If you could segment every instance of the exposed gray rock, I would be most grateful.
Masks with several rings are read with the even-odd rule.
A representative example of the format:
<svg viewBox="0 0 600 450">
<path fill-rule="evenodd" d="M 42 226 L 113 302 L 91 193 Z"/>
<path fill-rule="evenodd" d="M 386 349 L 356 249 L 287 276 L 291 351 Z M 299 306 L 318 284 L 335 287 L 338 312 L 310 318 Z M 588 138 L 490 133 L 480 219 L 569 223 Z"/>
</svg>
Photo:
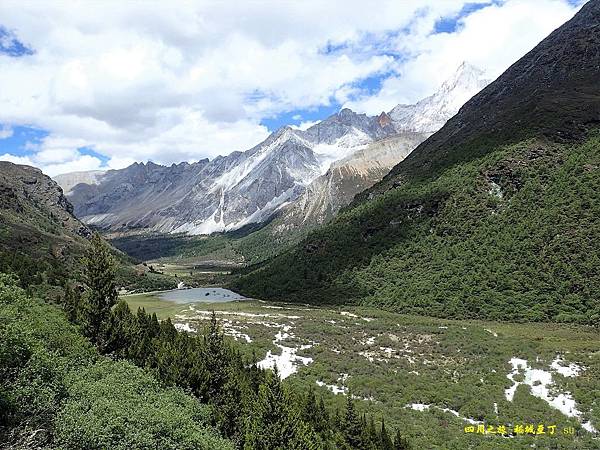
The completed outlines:
<svg viewBox="0 0 600 450">
<path fill-rule="evenodd" d="M 415 105 L 400 105 L 391 111 L 374 117 L 356 113 L 346 108 L 303 131 L 284 127 L 271 134 L 265 141 L 248 150 L 209 160 L 163 166 L 152 163 L 136 163 L 124 169 L 104 172 L 66 174 L 54 178 L 62 185 L 75 207 L 75 214 L 86 223 L 113 231 L 143 230 L 163 232 L 184 232 L 192 234 L 205 234 L 236 229 L 251 223 L 261 223 L 285 206 L 290 227 L 321 223 L 351 201 L 354 195 L 378 181 L 430 133 L 438 128 L 455 113 L 465 100 L 482 86 L 480 70 L 463 64 L 452 79 L 444 83 L 440 91 Z"/>
</svg>

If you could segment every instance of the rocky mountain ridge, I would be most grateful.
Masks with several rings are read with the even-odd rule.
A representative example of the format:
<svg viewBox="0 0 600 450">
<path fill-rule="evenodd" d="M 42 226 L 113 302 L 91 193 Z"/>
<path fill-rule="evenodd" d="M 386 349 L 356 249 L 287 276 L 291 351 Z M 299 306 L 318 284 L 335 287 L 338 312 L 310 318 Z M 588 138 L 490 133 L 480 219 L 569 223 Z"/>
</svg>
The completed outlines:
<svg viewBox="0 0 600 450">
<path fill-rule="evenodd" d="M 471 66 L 463 64 L 452 78 L 435 94 L 412 106 L 399 106 L 390 112 L 374 116 L 356 113 L 346 108 L 305 130 L 284 127 L 271 134 L 265 141 L 245 152 L 234 152 L 225 157 L 164 166 L 151 163 L 137 163 L 124 169 L 90 174 L 87 180 L 84 174 L 57 175 L 56 180 L 62 183 L 75 207 L 75 214 L 88 224 L 113 231 L 144 230 L 167 233 L 207 234 L 234 230 L 249 224 L 262 222 L 300 199 L 299 207 L 292 215 L 298 215 L 301 209 L 310 215 L 300 222 L 321 223 L 350 201 L 353 196 L 376 182 L 395 164 L 407 155 L 407 143 L 415 146 L 427 137 L 428 131 L 416 131 L 411 128 L 427 129 L 436 126 L 443 118 L 448 119 L 457 109 L 469 89 L 473 95 L 480 87 L 481 73 Z M 362 167 L 372 164 L 368 175 L 334 166 L 337 162 L 349 159 L 355 152 L 362 152 Z M 394 136 L 405 136 L 390 141 L 398 144 L 398 148 L 386 147 L 385 164 L 377 159 L 383 156 L 376 150 L 368 157 L 372 144 Z M 430 118 L 426 120 L 428 106 L 432 108 Z"/>
</svg>

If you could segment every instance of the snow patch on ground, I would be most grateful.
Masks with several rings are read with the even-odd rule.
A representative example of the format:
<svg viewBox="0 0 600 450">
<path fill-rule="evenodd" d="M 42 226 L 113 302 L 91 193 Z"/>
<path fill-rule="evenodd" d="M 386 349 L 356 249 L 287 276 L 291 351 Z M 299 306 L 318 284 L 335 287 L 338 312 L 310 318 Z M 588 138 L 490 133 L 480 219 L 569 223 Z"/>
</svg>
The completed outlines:
<svg viewBox="0 0 600 450">
<path fill-rule="evenodd" d="M 264 369 L 272 369 L 277 368 L 280 378 L 284 379 L 297 372 L 300 364 L 307 365 L 313 362 L 313 358 L 308 357 L 304 357 L 297 355 L 298 350 L 304 350 L 312 347 L 313 345 L 309 344 L 298 347 L 287 347 L 279 343 L 289 338 L 295 337 L 291 331 L 292 327 L 289 325 L 283 325 L 281 330 L 275 336 L 273 344 L 281 350 L 281 355 L 275 355 L 269 350 L 264 359 L 257 363 L 257 367 Z"/>
<path fill-rule="evenodd" d="M 320 380 L 316 380 L 316 384 L 321 387 L 325 387 L 327 389 L 335 395 L 341 394 L 342 395 L 347 396 L 349 392 L 348 388 L 345 384 L 350 375 L 346 373 L 341 373 L 336 381 L 341 383 L 341 385 L 335 384 L 327 384 Z M 374 396 L 364 397 L 353 395 L 352 394 L 352 398 L 358 400 L 371 401 L 375 401 Z"/>
<path fill-rule="evenodd" d="M 489 194 L 495 196 L 500 199 L 504 198 L 503 197 L 503 193 L 501 187 L 496 183 L 492 181 L 490 181 L 490 188 L 488 191 Z"/>
<path fill-rule="evenodd" d="M 359 342 L 362 345 L 370 346 L 374 345 L 376 337 L 375 337 L 372 336 L 365 339 L 360 339 Z"/>
<path fill-rule="evenodd" d="M 572 417 L 581 420 L 582 412 L 577 409 L 575 401 L 570 392 L 561 392 L 555 395 L 551 393 L 551 389 L 554 385 L 553 376 L 551 372 L 540 369 L 534 369 L 529 366 L 527 360 L 516 358 L 512 358 L 509 362 L 512 367 L 512 371 L 506 376 L 514 384 L 505 390 L 505 396 L 507 401 L 513 401 L 515 393 L 519 385 L 524 384 L 530 387 L 531 395 L 541 399 L 568 417 Z M 566 367 L 561 365 L 562 359 L 559 354 L 554 360 L 550 366 L 553 371 L 564 376 L 575 377 L 584 369 L 573 363 Z M 592 433 L 598 432 L 588 420 L 582 423 L 583 428 Z M 515 376 L 522 373 L 524 377 L 524 381 L 516 381 Z"/>
<path fill-rule="evenodd" d="M 565 377 L 577 377 L 582 371 L 586 369 L 575 363 L 571 363 L 567 366 L 563 366 L 564 360 L 560 355 L 557 355 L 555 359 L 552 362 L 550 366 L 556 372 Z"/>
<path fill-rule="evenodd" d="M 192 332 L 196 332 L 197 331 L 193 328 L 187 323 L 175 323 L 174 326 L 178 331 Z"/>
<path fill-rule="evenodd" d="M 423 403 L 414 403 L 408 404 L 404 408 L 411 409 L 422 412 L 429 410 L 430 408 L 434 408 L 444 412 L 449 413 L 462 420 L 471 424 L 483 424 L 483 422 L 474 419 L 461 416 L 459 412 L 451 409 Z"/>
</svg>

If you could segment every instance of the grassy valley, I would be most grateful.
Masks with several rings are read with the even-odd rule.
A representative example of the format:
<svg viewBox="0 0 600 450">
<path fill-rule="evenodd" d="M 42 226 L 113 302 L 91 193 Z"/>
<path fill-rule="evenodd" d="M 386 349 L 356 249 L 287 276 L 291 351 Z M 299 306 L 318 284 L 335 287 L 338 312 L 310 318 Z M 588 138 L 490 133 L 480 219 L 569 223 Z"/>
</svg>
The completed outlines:
<svg viewBox="0 0 600 450">
<path fill-rule="evenodd" d="M 148 294 L 125 297 L 132 308 L 143 307 L 164 319 L 168 317 L 184 329 L 201 331 L 207 326 L 211 311 L 215 310 L 226 334 L 242 345 L 241 350 L 250 358 L 254 353 L 259 361 L 273 354 L 285 370 L 286 382 L 299 393 L 312 388 L 332 407 L 342 407 L 348 395 L 355 396 L 359 411 L 385 419 L 387 425 L 400 430 L 416 448 L 456 449 L 469 448 L 485 449 L 548 448 L 600 448 L 593 434 L 581 427 L 584 422 L 597 428 L 600 423 L 597 400 L 600 395 L 600 342 L 598 331 L 590 327 L 548 324 L 516 324 L 497 322 L 447 320 L 399 314 L 366 307 L 324 307 L 255 301 L 242 301 L 227 303 L 172 303 Z M 547 386 L 555 396 L 569 391 L 581 415 L 569 417 L 543 399 L 532 394 L 533 386 L 518 384 L 512 398 L 508 401 L 506 391 L 516 384 L 507 377 L 514 370 L 510 362 L 514 357 L 526 360 L 529 368 L 542 370 L 551 375 L 552 385 Z M 552 436 L 520 434 L 509 438 L 496 435 L 465 432 L 465 427 L 480 425 L 506 425 L 511 435 L 516 424 L 556 425 L 558 432 Z M 572 364 L 582 369 L 575 376 L 566 369 Z M 524 382 L 525 369 L 513 378 Z M 562 429 L 574 427 L 575 434 L 564 434 Z"/>
</svg>

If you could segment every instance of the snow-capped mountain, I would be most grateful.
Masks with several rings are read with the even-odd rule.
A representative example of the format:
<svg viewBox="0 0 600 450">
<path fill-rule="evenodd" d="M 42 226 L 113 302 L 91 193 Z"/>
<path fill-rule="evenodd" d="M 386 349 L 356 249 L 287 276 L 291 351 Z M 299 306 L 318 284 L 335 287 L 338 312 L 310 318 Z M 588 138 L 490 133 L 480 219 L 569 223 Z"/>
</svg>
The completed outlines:
<svg viewBox="0 0 600 450">
<path fill-rule="evenodd" d="M 463 104 L 479 91 L 489 84 L 490 80 L 486 79 L 483 71 L 467 63 L 463 62 L 451 78 L 445 81 L 436 93 L 412 105 L 398 105 L 389 112 L 396 131 L 434 132 L 440 129 L 450 117 L 454 116 Z"/>
<path fill-rule="evenodd" d="M 64 188 L 75 207 L 75 213 L 86 223 L 112 230 L 127 230 L 140 228 L 162 232 L 183 232 L 193 234 L 205 234 L 236 229 L 247 224 L 264 221 L 280 207 L 294 201 L 312 181 L 327 170 L 331 162 L 343 158 L 377 139 L 394 133 L 393 127 L 380 127 L 376 119 L 345 109 L 305 131 L 284 127 L 250 150 L 191 164 L 184 163 L 167 167 L 152 163 L 136 164 L 122 170 L 112 170 L 73 186 L 74 176 L 57 176 L 56 181 L 64 183 Z"/>
<path fill-rule="evenodd" d="M 284 208 L 273 223 L 272 230 L 275 235 L 283 235 L 296 232 L 297 230 L 314 228 L 332 217 L 343 207 L 349 204 L 353 199 L 355 195 L 363 191 L 382 179 L 389 171 L 393 167 L 429 136 L 429 133 L 403 132 L 398 134 L 373 142 L 355 151 L 351 155 L 333 162 L 325 173 L 311 182 L 297 200 Z"/>
<path fill-rule="evenodd" d="M 244 152 L 234 152 L 225 157 L 164 166 L 151 163 L 137 163 L 124 169 L 103 172 L 66 174 L 55 177 L 75 206 L 75 214 L 86 223 L 114 231 L 124 231 L 138 229 L 161 232 L 182 232 L 192 234 L 205 234 L 236 229 L 248 224 L 263 222 L 284 206 L 288 212 L 294 209 L 290 204 L 302 205 L 287 215 L 295 222 L 302 215 L 301 223 L 321 223 L 350 201 L 355 194 L 371 186 L 433 131 L 443 125 L 471 95 L 475 94 L 482 85 L 479 70 L 463 63 L 453 78 L 444 83 L 438 92 L 414 105 L 399 105 L 390 112 L 373 117 L 356 113 L 346 108 L 303 131 L 286 127 L 279 129 L 258 145 Z"/>
</svg>

